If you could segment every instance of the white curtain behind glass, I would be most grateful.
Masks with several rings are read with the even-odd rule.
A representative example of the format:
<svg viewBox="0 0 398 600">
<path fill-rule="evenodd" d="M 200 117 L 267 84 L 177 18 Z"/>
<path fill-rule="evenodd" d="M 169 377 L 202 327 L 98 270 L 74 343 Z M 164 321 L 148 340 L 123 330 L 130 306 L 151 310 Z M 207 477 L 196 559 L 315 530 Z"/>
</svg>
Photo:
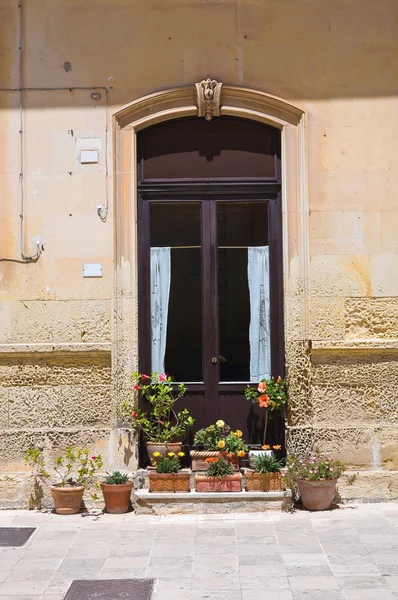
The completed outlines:
<svg viewBox="0 0 398 600">
<path fill-rule="evenodd" d="M 249 331 L 250 353 L 250 382 L 258 382 L 263 378 L 267 379 L 270 378 L 271 365 L 270 356 L 270 313 L 269 306 L 270 302 L 269 297 L 269 250 L 268 246 L 248 247 L 248 277 L 250 304 L 250 326 Z"/>
<path fill-rule="evenodd" d="M 163 373 L 166 347 L 167 324 L 171 276 L 171 256 L 170 247 L 152 247 L 150 260 L 151 264 L 151 309 L 152 363 L 152 373 Z"/>
</svg>

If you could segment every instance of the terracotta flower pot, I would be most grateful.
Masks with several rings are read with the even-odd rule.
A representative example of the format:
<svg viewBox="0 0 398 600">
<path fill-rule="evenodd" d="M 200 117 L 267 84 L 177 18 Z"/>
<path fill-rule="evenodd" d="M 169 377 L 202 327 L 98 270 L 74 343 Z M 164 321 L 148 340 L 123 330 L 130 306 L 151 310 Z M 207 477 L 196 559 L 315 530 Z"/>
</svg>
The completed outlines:
<svg viewBox="0 0 398 600">
<path fill-rule="evenodd" d="M 154 452 L 160 452 L 161 456 L 166 456 L 167 452 L 172 452 L 176 453 L 181 452 L 182 446 L 182 442 L 170 443 L 159 443 L 147 442 L 147 449 L 149 458 L 152 464 L 152 460 Z"/>
<path fill-rule="evenodd" d="M 232 475 L 227 475 L 219 479 L 215 477 L 211 477 L 204 475 L 196 475 L 195 482 L 197 492 L 240 492 L 241 490 L 242 476 L 240 472 Z"/>
<path fill-rule="evenodd" d="M 314 481 L 302 479 L 298 479 L 297 482 L 303 506 L 308 510 L 317 511 L 326 510 L 330 508 L 335 492 L 337 483 L 337 479 L 329 480 L 322 480 Z"/>
<path fill-rule="evenodd" d="M 208 469 L 209 465 L 205 462 L 206 458 L 215 457 L 219 455 L 218 451 L 203 450 L 199 451 L 200 450 L 191 450 L 190 455 L 192 462 L 192 470 L 197 471 L 204 471 Z"/>
<path fill-rule="evenodd" d="M 278 472 L 272 473 L 262 473 L 254 471 L 246 471 L 246 491 L 262 491 L 266 492 L 273 491 L 283 491 L 283 479 L 282 474 Z"/>
<path fill-rule="evenodd" d="M 107 512 L 113 514 L 122 514 L 128 511 L 130 504 L 130 499 L 133 486 L 133 482 L 131 481 L 124 484 L 109 484 L 101 483 L 101 487 Z"/>
<path fill-rule="evenodd" d="M 55 513 L 63 515 L 77 514 L 80 510 L 82 503 L 85 486 L 52 486 L 51 491 L 53 497 Z"/>
<path fill-rule="evenodd" d="M 190 492 L 190 472 L 168 473 L 163 473 L 149 472 L 149 482 L 150 486 L 149 488 L 151 492 Z"/>
</svg>

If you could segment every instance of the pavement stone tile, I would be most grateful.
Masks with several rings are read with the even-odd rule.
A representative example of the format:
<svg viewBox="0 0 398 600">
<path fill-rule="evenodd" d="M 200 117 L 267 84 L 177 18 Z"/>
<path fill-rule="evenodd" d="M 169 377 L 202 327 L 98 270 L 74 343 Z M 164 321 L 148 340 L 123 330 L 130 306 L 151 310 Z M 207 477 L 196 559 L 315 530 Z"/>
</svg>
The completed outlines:
<svg viewBox="0 0 398 600">
<path fill-rule="evenodd" d="M 380 577 L 381 574 L 379 570 L 376 565 L 368 564 L 353 564 L 349 563 L 342 565 L 332 565 L 331 567 L 334 576 L 338 577 L 349 576 L 373 576 Z"/>
<path fill-rule="evenodd" d="M 238 574 L 227 568 L 221 568 L 217 571 L 211 571 L 208 573 L 200 575 L 194 573 L 192 579 L 192 590 L 198 590 L 211 589 L 218 590 L 231 589 L 240 590 L 240 583 Z"/>
<path fill-rule="evenodd" d="M 343 593 L 339 590 L 304 590 L 293 590 L 293 600 L 344 600 Z"/>
<path fill-rule="evenodd" d="M 103 570 L 124 569 L 146 569 L 148 565 L 149 560 L 149 556 L 145 557 L 110 557 L 105 560 L 102 566 Z"/>
<path fill-rule="evenodd" d="M 155 599 L 158 600 L 187 600 L 187 595 L 185 590 L 164 590 L 166 591 L 159 592 L 156 594 Z"/>
<path fill-rule="evenodd" d="M 323 565 L 327 565 L 328 563 L 326 556 L 321 554 L 283 554 L 282 559 L 285 564 L 295 566 L 304 566 Z"/>
<path fill-rule="evenodd" d="M 238 564 L 238 557 L 233 554 L 221 554 L 217 555 L 209 556 L 205 554 L 198 554 L 194 556 L 193 568 L 196 569 L 204 568 L 209 567 L 209 568 L 217 566 L 217 567 L 222 566 L 237 568 Z M 153 553 L 150 560 L 152 561 L 154 560 Z"/>
<path fill-rule="evenodd" d="M 384 588 L 381 594 L 376 594 L 374 589 L 362 589 L 360 590 L 343 590 L 343 596 L 344 600 L 395 600 L 398 596 L 391 591 Z"/>
<path fill-rule="evenodd" d="M 242 600 L 293 600 L 293 596 L 291 590 L 271 590 L 266 592 L 263 590 L 242 590 Z"/>
<path fill-rule="evenodd" d="M 5 580 L 5 582 L 17 582 L 23 580 L 27 582 L 29 581 L 40 582 L 47 582 L 53 577 L 55 573 L 55 569 L 37 569 L 35 570 L 17 571 L 15 570 L 11 571 Z"/>
<path fill-rule="evenodd" d="M 292 539 L 289 545 L 278 545 L 279 551 L 282 555 L 288 554 L 292 554 L 297 555 L 302 549 L 299 543 L 296 545 Z M 323 550 L 320 544 L 316 545 L 305 545 L 305 554 L 313 555 L 314 554 L 323 554 Z"/>
<path fill-rule="evenodd" d="M 109 554 L 111 548 L 109 544 L 100 543 L 96 544 L 79 546 L 74 546 L 70 547 L 64 557 L 66 560 L 73 559 L 82 559 L 82 560 L 90 558 L 93 559 L 105 559 Z"/>
<path fill-rule="evenodd" d="M 237 547 L 237 551 L 239 556 L 246 555 L 253 555 L 253 551 L 255 550 L 257 554 L 261 554 L 263 556 L 280 556 L 280 547 L 275 543 L 259 547 L 256 546 L 256 545 L 244 543 L 240 543 L 240 540 L 238 540 Z"/>
<path fill-rule="evenodd" d="M 347 576 L 343 577 L 338 577 L 338 582 L 340 586 L 343 590 L 345 589 L 358 590 L 367 589 L 380 590 L 388 588 L 387 581 L 389 578 L 378 577 L 356 576 Z"/>
<path fill-rule="evenodd" d="M 280 590 L 289 589 L 289 582 L 287 576 L 268 576 L 263 573 L 265 572 L 252 570 L 251 567 L 243 567 L 240 571 L 240 580 L 242 589 L 267 589 Z"/>
<path fill-rule="evenodd" d="M 322 590 L 339 589 L 339 585 L 337 579 L 333 577 L 329 576 L 294 576 L 289 578 L 289 583 L 292 590 Z"/>
<path fill-rule="evenodd" d="M 152 548 L 146 548 L 145 551 L 151 554 L 151 557 L 169 557 L 171 552 L 169 544 L 161 543 L 163 544 L 154 544 Z M 192 556 L 194 552 L 194 543 L 190 544 L 181 544 L 173 547 L 172 554 L 176 557 Z M 126 556 L 129 548 L 126 545 Z"/>
<path fill-rule="evenodd" d="M 328 576 L 333 575 L 331 568 L 327 565 L 289 565 L 289 564 L 285 566 L 286 572 L 289 577 L 298 576 Z"/>
<path fill-rule="evenodd" d="M 106 559 L 104 558 L 64 558 L 61 563 L 58 570 L 58 574 L 66 570 L 81 569 L 93 570 L 95 569 L 100 570 L 104 564 Z"/>
<path fill-rule="evenodd" d="M 165 577 L 161 579 L 157 582 L 157 587 L 158 591 L 169 590 L 183 590 L 187 591 L 192 589 L 192 577 L 186 577 L 186 573 L 184 573 L 184 576 L 176 578 L 174 577 L 169 578 Z"/>
<path fill-rule="evenodd" d="M 278 554 L 272 555 L 274 554 L 262 554 L 260 549 L 260 553 L 256 555 L 251 554 L 249 555 L 239 554 L 239 565 L 256 565 L 277 564 L 282 564 L 283 562 L 282 557 Z"/>
<path fill-rule="evenodd" d="M 18 581 L 6 582 L 0 584 L 0 598 L 2 599 L 7 597 L 11 595 L 18 596 L 25 595 L 41 596 L 45 591 L 47 587 L 48 583 L 47 582 L 43 582 L 27 581 L 22 580 Z"/>
<path fill-rule="evenodd" d="M 141 568 L 132 566 L 131 568 L 125 569 L 103 569 L 98 577 L 100 579 L 124 579 L 137 578 L 144 579 L 146 576 L 146 568 Z"/>
<path fill-rule="evenodd" d="M 398 576 L 387 576 L 385 579 L 385 580 L 390 588 L 393 590 L 398 590 Z"/>
<path fill-rule="evenodd" d="M 205 589 L 203 590 L 193 590 L 190 597 L 190 600 L 242 600 L 242 594 L 241 590 L 217 590 Z M 170 600 L 174 600 L 174 598 L 170 598 Z M 158 600 L 157 596 L 155 600 Z M 185 598 L 182 600 L 186 600 L 186 596 Z"/>
</svg>

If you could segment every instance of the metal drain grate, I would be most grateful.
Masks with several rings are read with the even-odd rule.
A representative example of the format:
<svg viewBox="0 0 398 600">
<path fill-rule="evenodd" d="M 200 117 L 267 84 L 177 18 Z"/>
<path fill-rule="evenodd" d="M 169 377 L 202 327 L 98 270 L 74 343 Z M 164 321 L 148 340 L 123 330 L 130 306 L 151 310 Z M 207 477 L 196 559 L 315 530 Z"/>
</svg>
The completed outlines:
<svg viewBox="0 0 398 600">
<path fill-rule="evenodd" d="M 153 580 L 149 579 L 110 579 L 108 580 L 77 580 L 73 581 L 64 599 L 65 600 L 88 600 L 92 599 L 101 600 L 121 600 L 125 599 L 138 600 L 150 600 L 153 587 Z"/>
<path fill-rule="evenodd" d="M 0 547 L 20 547 L 24 545 L 28 540 L 36 529 L 31 527 L 0 527 Z"/>
</svg>

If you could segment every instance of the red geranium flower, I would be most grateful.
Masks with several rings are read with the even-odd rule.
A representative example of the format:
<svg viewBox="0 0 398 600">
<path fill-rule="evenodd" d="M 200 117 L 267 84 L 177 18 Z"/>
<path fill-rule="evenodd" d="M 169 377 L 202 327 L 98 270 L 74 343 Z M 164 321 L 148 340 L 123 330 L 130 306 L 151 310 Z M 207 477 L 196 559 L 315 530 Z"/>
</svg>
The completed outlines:
<svg viewBox="0 0 398 600">
<path fill-rule="evenodd" d="M 97 459 L 97 457 L 95 456 L 90 457 L 92 458 L 92 460 L 96 461 Z"/>
<path fill-rule="evenodd" d="M 163 374 L 159 375 L 159 380 L 162 381 L 167 381 L 167 373 L 161 373 Z"/>
<path fill-rule="evenodd" d="M 140 390 L 141 389 L 139 385 L 134 385 L 134 390 Z"/>
<path fill-rule="evenodd" d="M 148 375 L 144 374 L 142 374 L 141 377 L 141 379 L 145 380 L 149 380 L 150 378 Z"/>
<path fill-rule="evenodd" d="M 137 412 L 135 411 L 132 413 L 132 417 L 133 419 L 136 418 L 137 414 Z"/>
</svg>

